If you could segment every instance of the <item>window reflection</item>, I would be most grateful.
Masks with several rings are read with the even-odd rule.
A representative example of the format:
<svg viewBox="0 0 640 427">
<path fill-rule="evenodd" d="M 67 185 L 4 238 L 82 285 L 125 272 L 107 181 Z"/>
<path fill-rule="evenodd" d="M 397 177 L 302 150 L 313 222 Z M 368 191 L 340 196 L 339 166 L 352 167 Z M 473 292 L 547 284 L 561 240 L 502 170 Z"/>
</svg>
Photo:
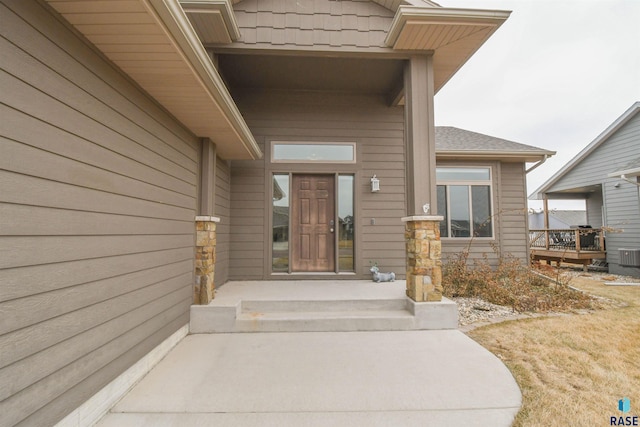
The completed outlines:
<svg viewBox="0 0 640 427">
<path fill-rule="evenodd" d="M 338 183 L 338 219 L 339 223 L 338 236 L 339 266 L 339 271 L 354 271 L 354 201 L 353 193 L 354 185 L 354 176 L 350 175 L 340 175 Z"/>
<path fill-rule="evenodd" d="M 459 186 L 453 185 L 449 187 L 451 226 L 451 237 L 471 237 L 469 199 L 468 186 Z"/>
<path fill-rule="evenodd" d="M 289 204 L 289 175 L 273 175 L 273 193 L 272 197 L 273 203 L 272 216 L 272 226 L 273 224 L 272 235 L 273 242 L 272 251 L 272 270 L 275 272 L 288 272 L 289 268 L 289 219 L 290 213 Z"/>
<path fill-rule="evenodd" d="M 492 237 L 491 205 L 490 192 L 490 186 L 471 186 L 472 197 L 473 217 L 473 224 L 474 236 L 479 237 Z"/>
<path fill-rule="evenodd" d="M 447 206 L 446 187 L 438 184 L 437 189 L 437 203 L 438 215 L 443 217 L 443 219 L 439 224 L 441 237 L 448 237 L 448 225 Z"/>
</svg>

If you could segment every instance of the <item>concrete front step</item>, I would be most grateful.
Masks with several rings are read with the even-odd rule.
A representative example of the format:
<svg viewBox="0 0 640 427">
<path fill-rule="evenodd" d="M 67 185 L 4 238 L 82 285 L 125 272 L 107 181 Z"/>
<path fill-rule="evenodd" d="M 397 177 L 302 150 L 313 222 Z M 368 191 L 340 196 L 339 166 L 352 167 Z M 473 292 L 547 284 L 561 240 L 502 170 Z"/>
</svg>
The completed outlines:
<svg viewBox="0 0 640 427">
<path fill-rule="evenodd" d="M 312 312 L 304 311 L 262 313 L 263 312 L 243 312 L 236 318 L 236 327 L 238 332 L 319 332 L 333 331 L 337 332 L 350 331 L 374 331 L 397 330 L 413 330 L 414 318 L 407 310 L 370 310 L 368 311 L 316 311 Z"/>
<path fill-rule="evenodd" d="M 396 298 L 392 299 L 350 299 L 346 300 L 338 299 L 314 300 L 241 300 L 241 312 L 258 312 L 262 313 L 281 312 L 346 312 L 357 311 L 361 312 L 374 311 L 406 310 L 406 303 L 405 298 Z"/>
<path fill-rule="evenodd" d="M 416 303 L 406 297 L 404 281 L 381 285 L 369 282 L 356 280 L 337 283 L 315 281 L 279 282 L 230 282 L 217 292 L 216 297 L 208 306 L 192 305 L 190 320 L 190 333 L 271 332 L 296 332 L 377 331 L 456 329 L 458 318 L 457 305 L 453 302 L 444 298 L 442 302 Z"/>
</svg>

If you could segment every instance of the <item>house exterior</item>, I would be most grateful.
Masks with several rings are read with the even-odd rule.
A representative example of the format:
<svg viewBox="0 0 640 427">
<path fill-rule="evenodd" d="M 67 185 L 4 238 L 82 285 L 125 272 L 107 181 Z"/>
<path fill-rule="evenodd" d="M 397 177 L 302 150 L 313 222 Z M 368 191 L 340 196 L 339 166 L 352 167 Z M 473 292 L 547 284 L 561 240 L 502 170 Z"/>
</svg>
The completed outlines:
<svg viewBox="0 0 640 427">
<path fill-rule="evenodd" d="M 525 162 L 539 161 L 550 152 L 470 132 L 433 126 L 433 96 L 509 15 L 505 11 L 447 9 L 428 1 L 364 0 L 228 1 L 125 0 L 116 2 L 2 0 L 0 8 L 2 99 L 0 165 L 0 407 L 1 425 L 50 425 L 64 418 L 66 425 L 82 424 L 91 417 L 75 410 L 101 389 L 188 334 L 189 306 L 210 302 L 215 285 L 238 279 L 367 278 L 370 261 L 407 279 L 409 297 L 418 301 L 439 298 L 441 232 L 445 255 L 472 245 L 478 255 L 497 242 L 502 249 L 526 258 Z M 371 191 L 375 175 L 381 190 Z"/>
<path fill-rule="evenodd" d="M 531 199 L 580 199 L 586 201 L 587 224 L 594 228 L 604 227 L 606 246 L 606 259 L 611 273 L 640 277 L 640 179 L 640 102 L 636 102 L 576 156 L 531 195 Z"/>
</svg>

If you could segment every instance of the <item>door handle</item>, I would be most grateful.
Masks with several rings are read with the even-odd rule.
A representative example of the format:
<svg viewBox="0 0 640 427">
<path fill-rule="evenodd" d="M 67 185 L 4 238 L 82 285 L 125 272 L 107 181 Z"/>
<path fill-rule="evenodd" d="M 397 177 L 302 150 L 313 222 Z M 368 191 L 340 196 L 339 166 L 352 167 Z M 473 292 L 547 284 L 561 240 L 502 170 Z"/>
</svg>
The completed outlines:
<svg viewBox="0 0 640 427">
<path fill-rule="evenodd" d="M 334 232 L 334 228 L 330 228 L 330 232 L 333 233 Z"/>
</svg>

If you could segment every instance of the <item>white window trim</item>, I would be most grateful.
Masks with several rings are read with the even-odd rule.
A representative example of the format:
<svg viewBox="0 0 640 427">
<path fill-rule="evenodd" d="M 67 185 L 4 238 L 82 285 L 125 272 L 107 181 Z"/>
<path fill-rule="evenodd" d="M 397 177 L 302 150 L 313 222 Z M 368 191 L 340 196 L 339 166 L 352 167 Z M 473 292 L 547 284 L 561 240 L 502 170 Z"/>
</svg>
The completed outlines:
<svg viewBox="0 0 640 427">
<path fill-rule="evenodd" d="M 270 147 L 271 163 L 318 164 L 353 164 L 357 163 L 357 159 L 356 142 L 313 141 L 271 141 Z M 276 145 L 306 145 L 310 146 L 317 145 L 327 145 L 350 146 L 352 147 L 353 156 L 353 160 L 315 160 L 293 159 L 275 159 L 274 153 Z"/>
<path fill-rule="evenodd" d="M 489 170 L 489 180 L 448 180 L 436 181 L 436 186 L 445 186 L 446 198 L 447 205 L 446 208 L 446 225 L 448 233 L 448 237 L 441 237 L 442 239 L 460 242 L 474 240 L 492 241 L 496 239 L 494 200 L 493 167 L 489 165 L 462 165 L 450 166 L 437 166 L 436 169 L 465 169 L 480 168 Z M 488 237 L 483 237 L 473 236 L 473 208 L 471 191 L 468 192 L 468 199 L 470 214 L 470 218 L 471 236 L 467 237 L 451 237 L 451 211 L 449 189 L 451 185 L 468 186 L 489 186 L 490 196 L 490 204 L 491 214 L 490 218 L 492 235 Z"/>
</svg>

